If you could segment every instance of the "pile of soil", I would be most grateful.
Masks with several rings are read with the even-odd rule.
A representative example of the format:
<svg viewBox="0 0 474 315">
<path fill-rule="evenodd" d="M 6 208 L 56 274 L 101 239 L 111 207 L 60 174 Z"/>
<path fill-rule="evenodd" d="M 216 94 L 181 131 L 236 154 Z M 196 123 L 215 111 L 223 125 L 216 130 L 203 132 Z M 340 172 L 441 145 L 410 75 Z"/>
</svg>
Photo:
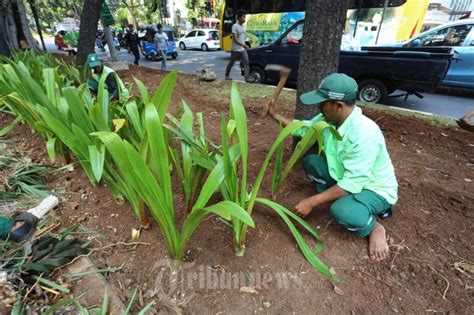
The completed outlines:
<svg viewBox="0 0 474 315">
<path fill-rule="evenodd" d="M 378 123 L 384 133 L 399 183 L 399 198 L 393 218 L 384 221 L 390 244 L 390 256 L 384 262 L 372 262 L 367 255 L 367 240 L 355 237 L 332 221 L 327 206 L 318 207 L 306 220 L 319 231 L 326 248 L 319 257 L 336 272 L 342 282 L 335 284 L 312 269 L 300 252 L 286 225 L 269 209 L 258 205 L 253 212 L 256 229 L 249 229 L 245 257 L 234 257 L 231 229 L 214 217 L 203 223 L 191 239 L 185 267 L 177 287 L 167 276 L 163 260 L 168 258 L 163 239 L 156 224 L 152 223 L 151 229 L 142 233 L 139 242 L 146 243 L 133 246 L 106 246 L 110 244 L 131 243 L 131 229 L 139 226 L 130 206 L 117 204 L 106 187 L 92 187 L 79 166 L 72 172 L 50 175 L 49 184 L 62 199 L 57 211 L 64 225 L 81 224 L 100 233 L 95 239 L 97 250 L 91 256 L 100 268 L 126 266 L 122 270 L 108 275 L 108 279 L 121 298 L 126 301 L 135 287 L 139 289 L 138 300 L 141 306 L 155 298 L 158 307 L 186 313 L 204 314 L 251 313 L 376 313 L 398 312 L 473 313 L 473 236 L 472 229 L 474 214 L 474 134 L 452 127 L 440 127 L 418 119 L 371 109 L 364 109 L 364 113 Z M 200 82 L 195 76 L 180 74 L 172 102 L 171 111 L 177 110 L 183 98 L 195 114 L 202 111 L 206 125 L 206 131 L 212 139 L 219 139 L 220 113 L 229 111 L 230 83 L 221 81 L 209 83 Z M 258 115 L 266 99 L 261 97 L 244 98 L 248 116 L 250 151 L 250 184 L 254 180 L 279 128 L 275 123 Z M 278 201 L 290 209 L 300 200 L 315 193 L 312 185 L 300 169 L 295 169 L 280 191 Z M 31 150 L 31 159 L 44 164 L 49 164 L 44 143 L 24 125 L 18 125 L 8 136 L 25 150 Z M 140 78 L 152 91 L 167 72 L 139 67 L 119 73 L 126 82 L 133 82 L 133 77 Z M 294 103 L 279 102 L 277 109 L 288 114 L 294 111 Z M 269 175 L 262 188 L 260 196 L 270 197 Z M 238 281 L 230 285 L 223 280 L 227 275 L 236 276 Z M 183 212 L 183 200 L 176 199 L 177 212 Z M 226 98 L 213 92 L 227 90 Z M 2 125 L 13 118 L 2 115 Z M 291 147 L 290 140 L 285 148 L 287 157 Z"/>
</svg>

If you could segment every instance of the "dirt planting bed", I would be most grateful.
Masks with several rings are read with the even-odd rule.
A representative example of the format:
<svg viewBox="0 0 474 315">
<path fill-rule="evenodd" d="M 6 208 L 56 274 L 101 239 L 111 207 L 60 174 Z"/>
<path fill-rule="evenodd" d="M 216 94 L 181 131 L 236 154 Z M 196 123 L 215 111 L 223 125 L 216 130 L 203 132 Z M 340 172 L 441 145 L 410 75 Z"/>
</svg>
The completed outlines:
<svg viewBox="0 0 474 315">
<path fill-rule="evenodd" d="M 97 237 L 93 246 L 104 249 L 95 251 L 91 256 L 99 268 L 126 266 L 123 270 L 109 274 L 108 279 L 119 296 L 126 302 L 135 287 L 139 289 L 139 304 L 145 304 L 152 299 L 156 299 L 158 308 L 192 314 L 243 314 L 256 313 L 291 314 L 338 313 L 342 314 L 383 313 L 446 313 L 469 314 L 474 312 L 473 250 L 474 188 L 474 135 L 456 128 L 434 126 L 420 119 L 364 108 L 364 113 L 377 122 L 383 130 L 399 183 L 399 198 L 393 218 L 384 221 L 391 246 L 389 259 L 380 263 L 369 261 L 367 254 L 367 241 L 355 237 L 332 222 L 327 206 L 318 207 L 307 219 L 319 232 L 325 243 L 321 259 L 332 267 L 342 281 L 336 284 L 314 271 L 305 260 L 287 228 L 273 212 L 261 206 L 255 207 L 254 218 L 257 226 L 249 232 L 245 257 L 234 257 L 231 228 L 211 216 L 192 237 L 184 269 L 176 287 L 169 280 L 164 262 L 168 255 L 156 223 L 137 240 L 145 244 L 133 246 L 106 246 L 112 244 L 131 242 L 131 229 L 139 226 L 130 206 L 117 204 L 106 187 L 92 187 L 79 166 L 72 172 L 57 173 L 47 179 L 61 201 L 57 211 L 64 225 L 79 223 L 100 233 L 106 238 Z M 229 110 L 230 82 L 201 83 L 195 76 L 180 74 L 172 102 L 172 111 L 176 110 L 184 99 L 194 113 L 203 112 L 207 133 L 215 140 L 219 139 L 220 113 Z M 252 183 L 278 131 L 278 126 L 268 119 L 260 118 L 258 114 L 272 90 L 262 89 L 251 97 L 243 93 L 249 122 L 250 160 L 250 183 Z M 300 169 L 295 169 L 278 196 L 278 201 L 290 209 L 301 199 L 314 193 L 312 185 Z M 32 160 L 49 165 L 44 143 L 24 125 L 17 125 L 7 138 L 15 141 L 20 149 L 30 151 Z M 119 72 L 123 79 L 130 83 L 136 76 L 150 88 L 154 89 L 166 72 L 133 66 L 129 71 Z M 293 112 L 292 92 L 285 92 L 277 107 L 288 114 Z M 261 191 L 262 196 L 270 196 L 270 182 L 266 180 Z M 183 200 L 175 199 L 178 212 L 184 211 Z M 13 118 L 3 115 L 2 126 Z M 285 151 L 289 153 L 291 145 L 289 140 Z M 234 280 L 226 283 L 226 277 Z"/>
</svg>

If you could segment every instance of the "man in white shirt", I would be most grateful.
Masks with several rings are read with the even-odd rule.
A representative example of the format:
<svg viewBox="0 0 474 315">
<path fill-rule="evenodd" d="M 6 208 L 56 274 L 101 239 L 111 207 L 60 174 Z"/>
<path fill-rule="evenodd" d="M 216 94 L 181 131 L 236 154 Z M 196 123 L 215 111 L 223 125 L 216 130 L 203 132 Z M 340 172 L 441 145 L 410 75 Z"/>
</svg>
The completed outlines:
<svg viewBox="0 0 474 315">
<path fill-rule="evenodd" d="M 246 19 L 246 12 L 243 10 L 237 10 L 237 22 L 232 27 L 232 35 L 233 39 L 232 44 L 231 58 L 226 68 L 225 77 L 226 80 L 232 80 L 229 76 L 232 68 L 235 62 L 239 60 L 244 68 L 245 81 L 249 83 L 249 60 L 247 52 L 249 48 L 245 43 L 245 36 L 246 28 L 243 24 L 245 23 Z"/>
<path fill-rule="evenodd" d="M 167 53 L 168 45 L 168 38 L 167 34 L 163 31 L 163 27 L 161 24 L 157 24 L 157 26 L 158 32 L 155 34 L 154 39 L 157 51 L 161 55 L 162 61 L 161 70 L 166 70 Z"/>
</svg>

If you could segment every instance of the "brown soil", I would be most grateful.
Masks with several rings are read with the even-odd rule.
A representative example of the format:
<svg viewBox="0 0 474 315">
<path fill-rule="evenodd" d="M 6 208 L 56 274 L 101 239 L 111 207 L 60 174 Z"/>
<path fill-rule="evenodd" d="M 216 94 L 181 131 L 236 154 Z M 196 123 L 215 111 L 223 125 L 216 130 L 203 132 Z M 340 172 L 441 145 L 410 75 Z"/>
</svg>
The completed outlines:
<svg viewBox="0 0 474 315">
<path fill-rule="evenodd" d="M 459 271 L 471 268 L 474 260 L 472 227 L 474 211 L 474 134 L 456 128 L 435 126 L 418 119 L 391 114 L 387 112 L 364 109 L 365 114 L 377 121 L 384 133 L 399 182 L 399 198 L 393 219 L 383 221 L 391 244 L 389 258 L 379 264 L 367 258 L 367 240 L 355 237 L 331 221 L 327 206 L 322 206 L 306 219 L 318 230 L 326 244 L 321 259 L 334 269 L 342 281 L 336 285 L 312 269 L 301 254 L 285 224 L 271 211 L 258 205 L 253 214 L 257 227 L 249 232 L 245 257 L 234 257 L 231 230 L 215 218 L 207 220 L 193 236 L 189 244 L 188 260 L 194 262 L 195 266 L 184 272 L 188 278 L 193 271 L 196 278 L 181 289 L 184 299 L 180 309 L 187 313 L 203 314 L 218 313 L 246 314 L 255 312 L 284 314 L 295 313 L 311 314 L 318 313 L 422 313 L 429 312 L 470 314 L 474 313 L 472 273 Z M 97 237 L 95 247 L 121 242 L 131 242 L 131 229 L 138 225 L 130 206 L 117 204 L 106 187 L 92 187 L 78 166 L 73 172 L 52 175 L 49 182 L 61 199 L 58 211 L 64 225 L 80 223 L 103 234 L 107 240 Z M 165 299 L 159 285 L 169 288 L 169 279 L 159 282 L 161 260 L 168 257 L 157 224 L 152 224 L 151 230 L 142 233 L 139 241 L 148 244 L 135 247 L 112 246 L 91 255 L 99 267 L 116 267 L 126 263 L 122 271 L 109 274 L 108 280 L 125 301 L 135 287 L 140 289 L 140 304 L 156 299 L 158 307 L 172 308 L 172 301 Z M 195 76 L 180 74 L 171 109 L 177 109 L 183 98 L 194 112 L 202 112 L 210 138 L 218 139 L 220 112 L 227 112 L 230 98 L 211 94 L 215 88 L 225 89 L 230 96 L 230 82 L 201 83 Z M 278 130 L 278 126 L 269 120 L 260 118 L 258 113 L 264 102 L 263 98 L 244 99 L 249 121 L 251 184 Z M 312 186 L 300 169 L 295 169 L 281 191 L 278 201 L 291 209 L 299 200 L 314 193 Z M 45 144 L 24 125 L 18 125 L 8 136 L 26 150 L 31 150 L 32 159 L 42 163 L 48 163 Z M 153 90 L 165 73 L 160 71 L 133 66 L 130 71 L 120 73 L 125 81 L 132 82 L 132 75 L 138 78 Z M 255 287 L 256 293 L 249 293 L 235 288 L 213 287 L 206 274 L 216 275 L 224 272 L 242 275 L 238 286 Z M 294 105 L 279 103 L 277 107 L 291 114 Z M 261 196 L 269 196 L 269 182 L 265 181 Z M 251 282 L 262 275 L 266 285 Z M 286 274 L 289 283 L 281 282 Z M 3 116 L 3 123 L 12 118 Z"/>
</svg>

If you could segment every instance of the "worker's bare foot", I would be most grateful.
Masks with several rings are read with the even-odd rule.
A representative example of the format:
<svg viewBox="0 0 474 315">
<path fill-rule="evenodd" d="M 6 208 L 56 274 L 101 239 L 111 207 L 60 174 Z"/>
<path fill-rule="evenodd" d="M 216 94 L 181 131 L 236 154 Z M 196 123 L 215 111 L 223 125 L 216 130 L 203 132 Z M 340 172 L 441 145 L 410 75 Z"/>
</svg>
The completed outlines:
<svg viewBox="0 0 474 315">
<path fill-rule="evenodd" d="M 369 237 L 369 252 L 370 258 L 377 261 L 381 261 L 387 257 L 389 250 L 388 245 L 386 239 L 386 234 L 383 225 L 377 222 Z"/>
</svg>

